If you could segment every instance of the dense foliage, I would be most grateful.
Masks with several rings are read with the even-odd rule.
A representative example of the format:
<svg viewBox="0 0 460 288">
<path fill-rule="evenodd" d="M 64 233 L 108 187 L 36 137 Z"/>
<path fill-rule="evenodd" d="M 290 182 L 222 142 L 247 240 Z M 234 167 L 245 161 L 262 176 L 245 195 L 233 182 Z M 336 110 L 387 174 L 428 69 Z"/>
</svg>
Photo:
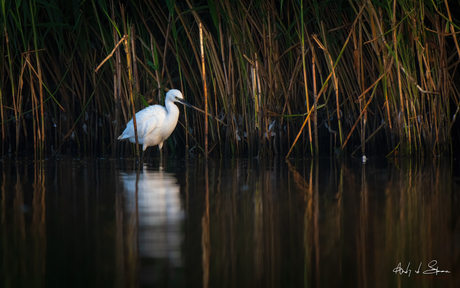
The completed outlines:
<svg viewBox="0 0 460 288">
<path fill-rule="evenodd" d="M 211 156 L 304 155 L 344 153 L 398 155 L 435 155 L 455 153 L 454 144 L 458 141 L 459 127 L 455 124 L 459 106 L 459 78 L 460 48 L 457 38 L 460 27 L 458 1 L 313 1 L 309 0 L 291 1 L 191 1 L 71 1 L 1 0 L 0 79 L 1 155 L 42 157 L 58 154 L 75 154 L 94 156 L 117 156 L 135 153 L 134 145 L 115 141 L 134 112 L 149 104 L 162 103 L 166 89 L 179 88 L 188 101 L 204 110 L 203 73 L 206 80 L 209 113 L 223 121 L 225 125 L 209 118 L 209 152 Z M 181 108 L 180 123 L 166 145 L 169 153 L 203 153 L 205 140 L 205 114 Z M 203 24 L 205 74 L 201 66 L 199 22 Z"/>
</svg>

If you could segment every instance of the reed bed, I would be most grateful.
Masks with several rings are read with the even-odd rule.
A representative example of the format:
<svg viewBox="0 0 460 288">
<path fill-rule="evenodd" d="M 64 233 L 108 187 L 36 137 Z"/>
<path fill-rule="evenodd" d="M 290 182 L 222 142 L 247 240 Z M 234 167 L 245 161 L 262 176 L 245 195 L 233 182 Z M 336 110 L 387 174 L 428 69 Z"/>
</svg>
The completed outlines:
<svg viewBox="0 0 460 288">
<path fill-rule="evenodd" d="M 208 112 L 211 116 L 192 110 L 181 113 L 180 123 L 165 147 L 169 154 L 208 154 L 213 157 L 234 156 L 309 156 L 351 154 L 355 155 L 420 156 L 455 154 L 459 138 L 459 127 L 456 120 L 460 105 L 458 92 L 460 52 L 457 36 L 460 29 L 460 21 L 454 18 L 460 9 L 460 4 L 447 1 L 260 1 L 98 1 L 2 1 L 0 77 L 1 156 L 33 156 L 37 159 L 62 154 L 111 157 L 139 154 L 139 147 L 115 140 L 135 112 L 151 104 L 163 104 L 165 92 L 172 88 L 180 89 L 190 103 Z"/>
</svg>

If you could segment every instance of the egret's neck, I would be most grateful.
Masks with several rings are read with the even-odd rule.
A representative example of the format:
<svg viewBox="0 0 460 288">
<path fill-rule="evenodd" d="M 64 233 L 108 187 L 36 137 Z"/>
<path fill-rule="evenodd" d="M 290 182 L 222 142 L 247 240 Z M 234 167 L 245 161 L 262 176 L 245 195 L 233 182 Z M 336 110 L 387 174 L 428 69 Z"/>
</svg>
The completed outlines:
<svg viewBox="0 0 460 288">
<path fill-rule="evenodd" d="M 167 102 L 166 104 L 165 102 L 166 111 L 167 109 L 168 113 L 167 117 L 171 117 L 175 119 L 177 119 L 179 115 L 179 110 L 177 106 L 172 102 Z"/>
</svg>

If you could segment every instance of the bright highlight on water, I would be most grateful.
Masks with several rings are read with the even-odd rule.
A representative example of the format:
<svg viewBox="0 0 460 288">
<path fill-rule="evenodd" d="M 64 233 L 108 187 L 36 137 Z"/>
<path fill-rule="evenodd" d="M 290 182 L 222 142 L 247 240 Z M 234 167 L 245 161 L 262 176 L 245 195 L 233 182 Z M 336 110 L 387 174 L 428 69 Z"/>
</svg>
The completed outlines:
<svg viewBox="0 0 460 288">
<path fill-rule="evenodd" d="M 179 102 L 192 108 L 196 108 L 186 101 L 185 101 L 181 92 L 176 89 L 172 89 L 167 92 L 165 102 L 165 107 L 158 105 L 153 105 L 145 108 L 137 113 L 136 114 L 137 129 L 138 139 L 138 143 L 143 145 L 143 151 L 145 151 L 147 147 L 158 145 L 161 154 L 161 150 L 163 143 L 172 133 L 177 125 L 179 114 L 179 109 L 173 102 Z M 128 139 L 132 143 L 136 143 L 133 121 L 131 118 L 123 132 L 118 138 L 118 140 Z"/>
</svg>

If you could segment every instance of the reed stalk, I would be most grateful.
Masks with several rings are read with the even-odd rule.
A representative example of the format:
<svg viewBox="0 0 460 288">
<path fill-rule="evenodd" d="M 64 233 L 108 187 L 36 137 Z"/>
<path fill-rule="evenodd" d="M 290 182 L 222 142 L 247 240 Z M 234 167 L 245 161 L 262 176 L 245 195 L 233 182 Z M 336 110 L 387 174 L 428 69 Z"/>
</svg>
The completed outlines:
<svg viewBox="0 0 460 288">
<path fill-rule="evenodd" d="M 127 62 L 127 68 L 128 72 L 129 80 L 127 84 L 129 89 L 129 96 L 131 107 L 132 113 L 135 138 L 136 156 L 138 159 L 140 156 L 139 142 L 138 139 L 137 130 L 136 111 L 134 102 L 133 91 L 134 80 L 133 77 L 133 61 L 130 50 L 130 41 L 134 41 L 133 35 L 128 35 L 124 40 L 125 53 Z M 121 11 L 123 19 L 123 26 L 126 36 L 128 33 L 128 29 L 127 24 L 125 18 L 124 8 L 122 4 Z"/>
<path fill-rule="evenodd" d="M 199 25 L 200 35 L 200 48 L 201 54 L 202 74 L 203 88 L 204 92 L 205 120 L 205 130 L 204 134 L 205 148 L 205 156 L 208 157 L 208 115 L 207 117 L 208 111 L 208 104 L 207 91 L 206 76 L 205 63 L 203 39 L 203 31 L 202 24 L 200 21 Z"/>
</svg>

